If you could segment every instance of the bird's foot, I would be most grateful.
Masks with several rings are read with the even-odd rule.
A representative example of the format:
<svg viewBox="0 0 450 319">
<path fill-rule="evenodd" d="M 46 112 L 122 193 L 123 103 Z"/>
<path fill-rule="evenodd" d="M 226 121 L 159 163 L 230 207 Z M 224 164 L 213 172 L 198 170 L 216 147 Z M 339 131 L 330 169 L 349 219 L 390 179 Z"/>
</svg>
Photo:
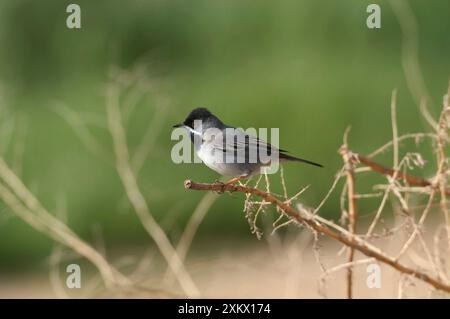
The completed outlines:
<svg viewBox="0 0 450 319">
<path fill-rule="evenodd" d="M 240 183 L 240 181 L 244 178 L 246 178 L 246 176 L 240 176 L 231 179 L 225 182 L 220 181 L 216 179 L 215 182 L 216 185 L 220 185 L 222 190 L 216 191 L 220 194 L 224 193 L 226 189 L 225 190 L 226 186 L 234 184 L 238 182 Z M 231 192 L 233 191 L 229 189 L 228 191 Z"/>
<path fill-rule="evenodd" d="M 218 194 L 223 194 L 225 192 L 225 188 L 227 184 L 221 181 L 216 179 L 214 183 L 215 184 L 221 186 L 221 188 L 220 189 L 216 191 Z"/>
</svg>

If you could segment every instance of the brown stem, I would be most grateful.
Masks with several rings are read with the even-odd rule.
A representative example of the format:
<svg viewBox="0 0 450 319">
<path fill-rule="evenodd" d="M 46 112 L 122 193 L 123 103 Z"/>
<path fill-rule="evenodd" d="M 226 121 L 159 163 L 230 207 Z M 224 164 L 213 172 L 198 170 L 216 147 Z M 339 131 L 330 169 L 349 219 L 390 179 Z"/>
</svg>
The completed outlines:
<svg viewBox="0 0 450 319">
<path fill-rule="evenodd" d="M 357 217 L 358 219 L 357 207 L 356 190 L 355 185 L 354 162 L 355 159 L 351 152 L 350 153 L 347 147 L 345 143 L 342 148 L 341 146 L 340 152 L 344 162 L 347 179 L 348 208 L 348 216 L 349 218 L 348 229 L 351 234 L 356 234 Z M 350 265 L 347 269 L 347 298 L 352 300 L 353 296 L 353 267 L 351 266 L 354 260 L 354 248 L 350 247 L 348 257 L 348 262 Z"/>
<path fill-rule="evenodd" d="M 359 251 L 368 257 L 372 257 L 383 263 L 387 264 L 402 273 L 410 275 L 423 281 L 440 290 L 450 293 L 450 285 L 442 282 L 420 271 L 411 268 L 398 262 L 398 261 L 382 252 L 356 235 L 344 231 L 335 231 L 311 218 L 304 216 L 299 212 L 290 206 L 274 197 L 274 196 L 258 189 L 245 186 L 219 183 L 211 184 L 196 183 L 190 180 L 186 180 L 184 184 L 186 189 L 223 192 L 239 192 L 256 195 L 262 198 L 266 201 L 276 206 L 297 222 L 307 225 L 319 233 L 323 234 L 340 242 L 347 246 Z"/>
<path fill-rule="evenodd" d="M 395 173 L 397 178 L 405 181 L 410 185 L 426 187 L 427 186 L 432 186 L 432 184 L 429 180 L 407 174 L 401 171 L 398 171 L 391 168 L 388 168 L 369 159 L 368 158 L 358 154 L 355 154 L 359 161 L 361 163 L 367 166 L 372 169 L 372 170 L 382 174 L 391 176 L 393 177 Z"/>
</svg>

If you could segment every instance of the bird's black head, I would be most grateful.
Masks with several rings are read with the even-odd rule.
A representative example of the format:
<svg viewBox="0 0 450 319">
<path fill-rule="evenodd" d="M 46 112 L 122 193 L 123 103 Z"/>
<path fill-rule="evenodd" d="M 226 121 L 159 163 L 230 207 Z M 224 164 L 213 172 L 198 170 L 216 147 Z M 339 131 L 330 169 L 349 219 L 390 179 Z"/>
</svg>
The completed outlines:
<svg viewBox="0 0 450 319">
<path fill-rule="evenodd" d="M 215 127 L 220 128 L 223 126 L 223 123 L 214 115 L 207 109 L 205 108 L 194 108 L 196 109 L 192 110 L 183 123 L 175 125 L 174 127 L 187 126 L 193 129 L 194 129 L 194 122 L 197 121 L 201 121 L 203 128 Z"/>
</svg>

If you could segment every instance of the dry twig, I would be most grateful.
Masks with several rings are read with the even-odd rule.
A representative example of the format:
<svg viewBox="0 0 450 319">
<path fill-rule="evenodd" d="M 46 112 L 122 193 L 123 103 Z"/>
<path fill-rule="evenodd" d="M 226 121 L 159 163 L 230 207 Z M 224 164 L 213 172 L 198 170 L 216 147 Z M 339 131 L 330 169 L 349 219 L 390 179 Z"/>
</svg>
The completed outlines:
<svg viewBox="0 0 450 319">
<path fill-rule="evenodd" d="M 271 194 L 258 189 L 245 186 L 218 183 L 210 184 L 196 183 L 190 180 L 186 180 L 184 184 L 186 189 L 197 190 L 223 192 L 238 192 L 255 195 L 262 198 L 284 212 L 291 218 L 302 225 L 306 225 L 315 231 L 328 237 L 336 240 L 348 247 L 351 247 L 369 257 L 373 257 L 379 261 L 392 267 L 402 273 L 409 275 L 425 282 L 437 289 L 450 293 L 450 285 L 439 280 L 419 270 L 414 269 L 398 262 L 395 258 L 389 256 L 376 247 L 366 241 L 342 228 L 337 225 L 333 225 L 334 230 L 322 223 L 323 219 L 319 219 L 317 215 L 306 215 L 301 213 L 278 199 Z"/>
<path fill-rule="evenodd" d="M 155 242 L 158 248 L 168 263 L 185 293 L 190 297 L 199 297 L 199 291 L 186 270 L 183 263 L 161 227 L 156 221 L 151 213 L 146 201 L 140 190 L 135 176 L 130 163 L 130 157 L 127 144 L 125 131 L 122 125 L 121 113 L 119 106 L 119 89 L 111 85 L 108 91 L 107 97 L 108 99 L 106 104 L 107 110 L 109 129 L 112 137 L 116 159 L 116 168 L 125 189 L 127 195 L 137 215 L 145 229 Z"/>
<path fill-rule="evenodd" d="M 349 232 L 352 234 L 356 234 L 356 228 L 358 215 L 357 210 L 357 203 L 355 185 L 355 177 L 354 173 L 355 163 L 355 159 L 352 153 L 348 150 L 347 137 L 349 130 L 347 130 L 344 136 L 344 143 L 340 149 L 340 153 L 343 159 L 344 163 L 345 171 L 347 178 L 348 209 L 349 224 L 348 225 Z M 349 247 L 348 261 L 349 267 L 347 267 L 347 298 L 352 300 L 353 294 L 353 283 L 353 269 L 352 265 L 354 260 L 354 254 L 355 252 L 353 247 Z"/>
</svg>

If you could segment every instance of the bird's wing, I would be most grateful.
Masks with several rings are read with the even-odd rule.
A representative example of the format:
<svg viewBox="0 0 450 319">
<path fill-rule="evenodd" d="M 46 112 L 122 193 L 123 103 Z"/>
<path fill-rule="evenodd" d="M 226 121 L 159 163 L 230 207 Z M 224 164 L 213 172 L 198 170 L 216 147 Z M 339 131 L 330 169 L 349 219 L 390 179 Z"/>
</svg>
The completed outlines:
<svg viewBox="0 0 450 319">
<path fill-rule="evenodd" d="M 270 156 L 275 155 L 279 152 L 284 152 L 274 146 L 252 135 L 247 134 L 241 129 L 230 128 L 219 132 L 215 132 L 214 136 L 209 136 L 209 142 L 212 143 L 214 149 L 219 152 L 222 152 L 224 160 L 228 163 L 259 163 L 263 162 L 265 163 L 269 161 Z M 208 136 L 205 137 L 208 141 Z"/>
</svg>

